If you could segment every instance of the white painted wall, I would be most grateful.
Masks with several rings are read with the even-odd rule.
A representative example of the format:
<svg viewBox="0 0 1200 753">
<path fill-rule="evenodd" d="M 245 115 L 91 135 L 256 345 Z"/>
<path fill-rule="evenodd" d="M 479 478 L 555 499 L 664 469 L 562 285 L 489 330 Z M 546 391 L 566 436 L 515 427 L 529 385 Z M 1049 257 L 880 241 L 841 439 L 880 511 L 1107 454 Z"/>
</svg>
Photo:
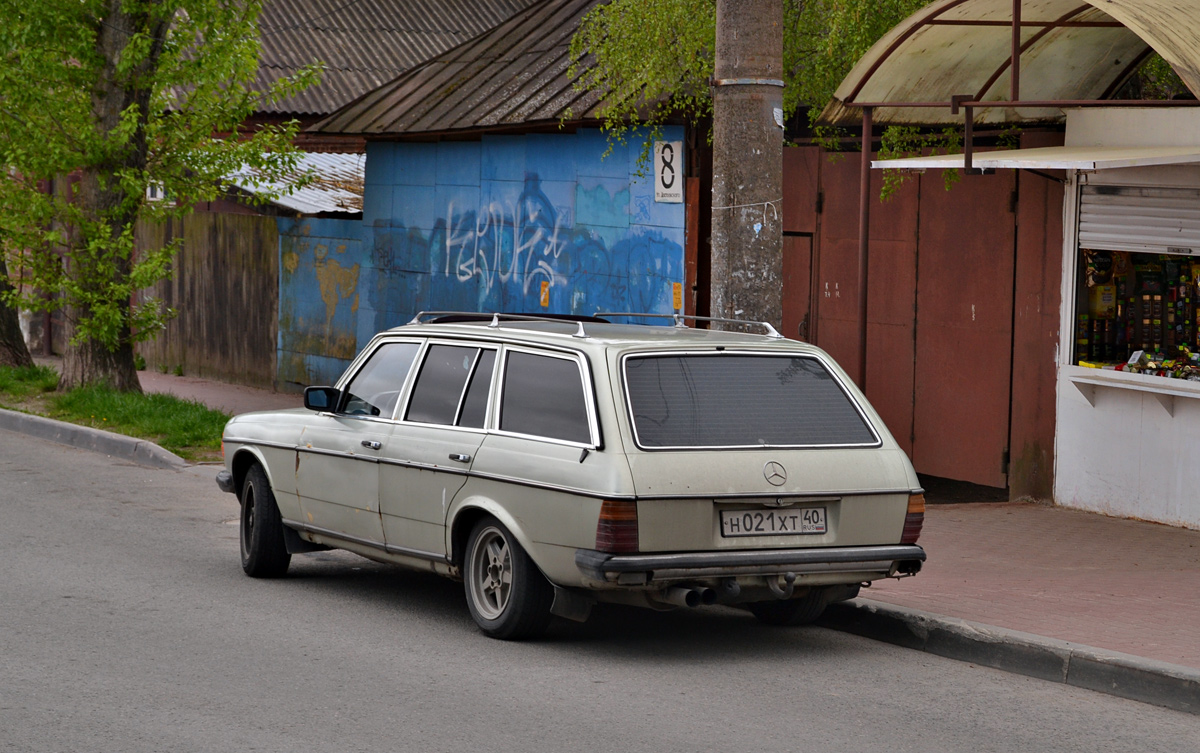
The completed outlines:
<svg viewBox="0 0 1200 753">
<path fill-rule="evenodd" d="M 1179 392 L 1191 392 L 1188 396 L 1161 395 L 1133 389 L 1131 385 L 1091 386 L 1094 406 L 1072 380 L 1093 376 L 1096 370 L 1072 366 L 1059 367 L 1057 404 L 1055 502 L 1064 506 L 1200 529 L 1200 383 L 1175 380 Z M 1129 374 L 1148 386 L 1166 379 Z"/>
<path fill-rule="evenodd" d="M 1194 146 L 1200 145 L 1200 108 L 1194 107 L 1164 108 L 1160 107 L 1096 108 L 1063 109 L 1066 115 L 1065 147 L 1099 146 L 1104 147 L 1131 146 L 1135 147 Z"/>
</svg>

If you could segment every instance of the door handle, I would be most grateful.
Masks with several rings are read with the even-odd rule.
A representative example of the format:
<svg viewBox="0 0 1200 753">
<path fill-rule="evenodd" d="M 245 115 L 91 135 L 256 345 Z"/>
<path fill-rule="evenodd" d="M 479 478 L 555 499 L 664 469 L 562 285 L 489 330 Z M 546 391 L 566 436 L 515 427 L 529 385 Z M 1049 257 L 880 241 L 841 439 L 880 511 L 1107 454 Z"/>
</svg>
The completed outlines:
<svg viewBox="0 0 1200 753">
<path fill-rule="evenodd" d="M 471 461 L 471 455 L 467 454 L 459 453 L 449 453 L 449 459 L 458 462 L 466 463 Z"/>
<path fill-rule="evenodd" d="M 361 443 L 362 446 L 373 450 L 377 450 L 381 448 L 381 443 L 377 441 L 367 440 L 362 440 Z"/>
</svg>

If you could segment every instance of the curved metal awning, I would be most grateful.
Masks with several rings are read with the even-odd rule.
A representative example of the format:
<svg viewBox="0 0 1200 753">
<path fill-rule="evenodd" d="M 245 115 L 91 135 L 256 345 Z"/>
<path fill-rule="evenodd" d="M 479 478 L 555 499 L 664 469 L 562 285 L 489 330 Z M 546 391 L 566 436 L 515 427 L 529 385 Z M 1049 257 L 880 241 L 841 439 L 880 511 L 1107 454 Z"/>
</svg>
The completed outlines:
<svg viewBox="0 0 1200 753">
<path fill-rule="evenodd" d="M 1200 93 L 1200 0 L 1021 0 L 1019 38 L 1013 39 L 1014 0 L 940 0 L 918 11 L 888 33 L 867 52 L 839 87 L 819 119 L 826 124 L 859 125 L 865 104 L 945 103 L 937 107 L 877 107 L 874 123 L 932 125 L 962 123 L 962 115 L 950 111 L 951 97 L 980 102 L 1012 101 L 1012 47 L 1019 46 L 1018 82 L 1020 102 L 1110 100 L 1149 55 L 1156 51 L 1174 68 L 1191 92 Z M 976 106 L 973 115 L 976 124 L 1051 121 L 1063 119 L 1062 109 L 1055 105 L 1038 104 L 1018 106 Z"/>
</svg>

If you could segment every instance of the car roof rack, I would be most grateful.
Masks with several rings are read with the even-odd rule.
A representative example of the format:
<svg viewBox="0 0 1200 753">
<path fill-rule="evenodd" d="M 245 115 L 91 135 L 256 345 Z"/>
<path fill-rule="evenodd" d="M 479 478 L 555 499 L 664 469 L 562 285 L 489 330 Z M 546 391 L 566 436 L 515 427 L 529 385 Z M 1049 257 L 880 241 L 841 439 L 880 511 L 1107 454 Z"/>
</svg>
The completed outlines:
<svg viewBox="0 0 1200 753">
<path fill-rule="evenodd" d="M 597 311 L 595 317 L 612 317 L 616 316 L 633 317 L 667 318 L 674 320 L 674 326 L 678 328 L 687 328 L 686 320 L 760 326 L 766 329 L 766 336 L 775 339 L 786 339 L 770 323 L 763 321 L 746 320 L 688 315 L 674 313 L 670 314 L 631 312 L 603 312 Z"/>
<path fill-rule="evenodd" d="M 596 316 L 565 314 L 548 314 L 534 315 L 496 312 L 492 313 L 461 311 L 421 311 L 415 315 L 409 324 L 421 324 L 423 318 L 433 317 L 428 323 L 446 324 L 489 321 L 488 328 L 500 328 L 502 321 L 569 323 L 574 323 L 579 326 L 572 337 L 583 338 L 589 337 L 584 327 L 584 323 L 611 323 L 607 320 Z"/>
</svg>

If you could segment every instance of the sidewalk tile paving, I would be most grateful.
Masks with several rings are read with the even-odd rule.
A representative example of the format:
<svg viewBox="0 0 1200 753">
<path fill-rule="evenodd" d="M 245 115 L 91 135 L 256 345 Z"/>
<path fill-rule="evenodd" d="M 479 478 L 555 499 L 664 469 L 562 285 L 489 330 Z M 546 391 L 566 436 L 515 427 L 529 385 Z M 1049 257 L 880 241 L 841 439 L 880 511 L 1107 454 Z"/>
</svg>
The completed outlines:
<svg viewBox="0 0 1200 753">
<path fill-rule="evenodd" d="M 1044 505 L 1025 503 L 990 502 L 929 505 L 920 542 L 930 556 L 922 572 L 915 578 L 877 582 L 861 595 L 873 600 L 1200 669 L 1200 532 Z M 143 388 L 152 392 L 167 392 L 234 413 L 302 406 L 301 396 L 187 377 L 141 372 Z"/>
<path fill-rule="evenodd" d="M 1051 506 L 1023 503 L 929 505 L 920 542 L 930 557 L 916 578 L 877 582 L 862 595 L 874 600 L 1200 669 L 1200 532 Z"/>
<path fill-rule="evenodd" d="M 234 415 L 253 411 L 286 409 L 303 407 L 303 396 L 299 393 L 277 392 L 240 385 L 229 384 L 199 378 L 148 371 L 140 371 L 138 379 L 145 392 L 172 394 L 181 398 L 193 400 Z"/>
</svg>

